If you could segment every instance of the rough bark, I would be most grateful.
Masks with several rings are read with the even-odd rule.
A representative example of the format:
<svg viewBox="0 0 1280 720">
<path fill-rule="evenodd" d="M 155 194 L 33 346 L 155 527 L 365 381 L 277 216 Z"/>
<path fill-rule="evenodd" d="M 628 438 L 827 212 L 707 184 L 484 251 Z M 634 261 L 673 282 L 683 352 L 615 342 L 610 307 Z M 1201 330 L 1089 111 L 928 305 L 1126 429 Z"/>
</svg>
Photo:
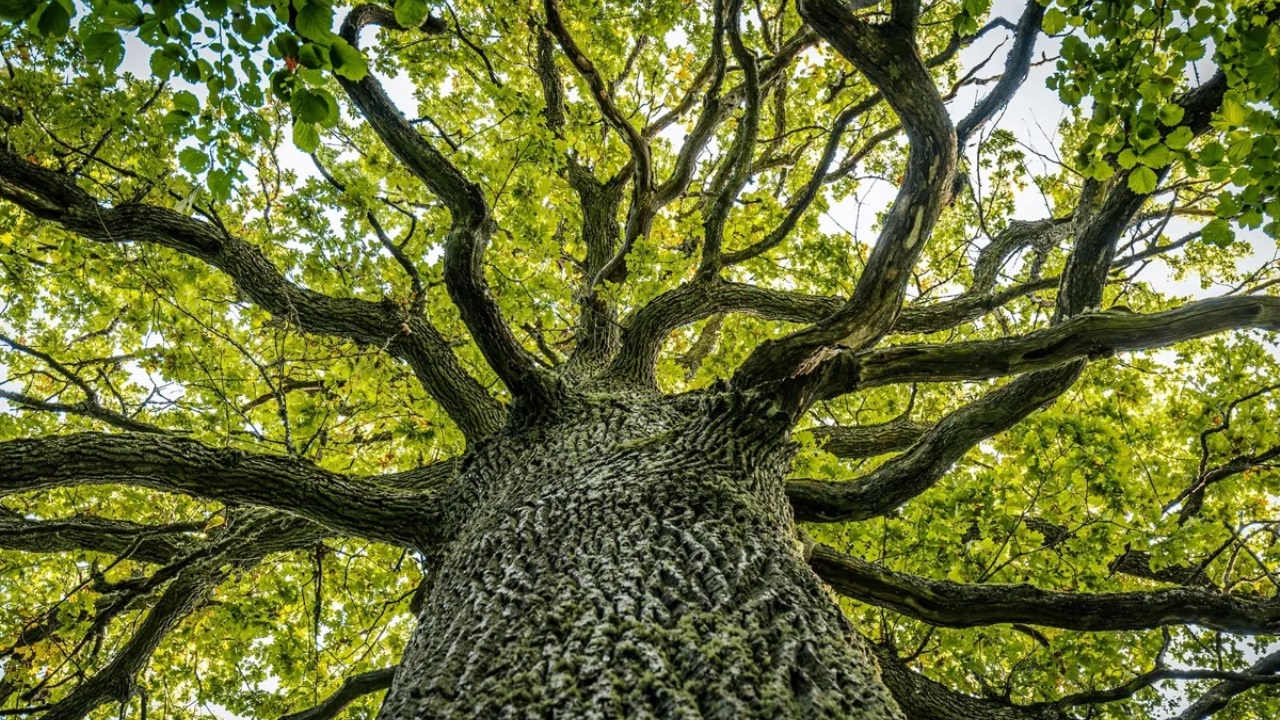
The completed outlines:
<svg viewBox="0 0 1280 720">
<path fill-rule="evenodd" d="M 458 479 L 456 501 L 459 535 L 445 552 L 380 719 L 391 720 L 455 717 L 676 718 L 901 718 L 871 658 L 827 592 L 806 565 L 781 482 L 791 452 L 784 440 L 785 420 L 778 411 L 731 397 L 713 400 L 619 399 L 578 407 L 535 426 L 516 429 L 476 451 Z"/>
</svg>

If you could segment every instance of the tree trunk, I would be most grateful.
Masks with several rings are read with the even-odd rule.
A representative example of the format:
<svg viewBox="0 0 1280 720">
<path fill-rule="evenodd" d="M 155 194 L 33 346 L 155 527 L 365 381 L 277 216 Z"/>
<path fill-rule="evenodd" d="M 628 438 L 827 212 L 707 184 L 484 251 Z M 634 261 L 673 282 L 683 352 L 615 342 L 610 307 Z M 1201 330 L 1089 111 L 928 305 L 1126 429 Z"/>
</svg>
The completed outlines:
<svg viewBox="0 0 1280 720">
<path fill-rule="evenodd" d="M 791 455 L 783 422 L 739 399 L 699 401 L 664 398 L 593 401 L 508 432 L 477 450 L 456 485 L 458 537 L 442 554 L 415 631 L 379 719 L 456 718 L 901 718 L 900 712 L 881 683 L 877 667 L 830 596 L 807 567 L 781 483 Z"/>
</svg>

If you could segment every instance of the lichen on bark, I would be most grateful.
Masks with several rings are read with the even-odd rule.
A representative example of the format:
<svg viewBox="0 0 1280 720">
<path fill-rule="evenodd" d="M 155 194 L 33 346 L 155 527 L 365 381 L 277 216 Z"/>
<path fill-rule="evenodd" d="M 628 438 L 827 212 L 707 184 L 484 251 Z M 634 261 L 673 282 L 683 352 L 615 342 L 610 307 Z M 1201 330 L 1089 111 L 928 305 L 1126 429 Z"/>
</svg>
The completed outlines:
<svg viewBox="0 0 1280 720">
<path fill-rule="evenodd" d="M 381 720 L 417 720 L 440 717 L 883 718 L 902 717 L 880 682 L 876 663 L 807 565 L 783 489 L 783 474 L 791 456 L 784 425 L 739 398 L 715 401 L 613 398 L 588 402 L 545 421 L 499 436 L 476 452 L 457 480 L 458 529 L 429 590 L 414 635 L 380 716 Z"/>
</svg>

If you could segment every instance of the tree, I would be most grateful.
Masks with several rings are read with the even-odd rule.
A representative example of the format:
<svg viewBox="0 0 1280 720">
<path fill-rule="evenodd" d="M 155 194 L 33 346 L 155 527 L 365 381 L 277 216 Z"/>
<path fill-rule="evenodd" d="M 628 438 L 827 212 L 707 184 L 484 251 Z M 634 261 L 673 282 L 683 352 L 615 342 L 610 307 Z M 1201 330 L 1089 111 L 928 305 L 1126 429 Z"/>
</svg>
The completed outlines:
<svg viewBox="0 0 1280 720">
<path fill-rule="evenodd" d="M 0 714 L 37 717 L 292 717 L 684 717 L 988 719 L 1273 717 L 1280 713 L 1280 522 L 1277 511 L 1280 261 L 1245 262 L 1280 233 L 1280 6 L 1275 1 L 1123 3 L 1069 0 L 992 10 L 988 2 L 659 0 L 647 3 L 553 0 L 495 8 L 470 0 L 336 6 L 328 0 L 3 1 L 0 89 L 0 368 Z M 1049 64 L 1064 117 L 1035 147 L 999 122 L 1037 66 Z M 1213 291 L 1191 300 L 1170 279 L 1191 276 Z M 893 195 L 879 214 L 857 210 L 887 186 Z"/>
</svg>

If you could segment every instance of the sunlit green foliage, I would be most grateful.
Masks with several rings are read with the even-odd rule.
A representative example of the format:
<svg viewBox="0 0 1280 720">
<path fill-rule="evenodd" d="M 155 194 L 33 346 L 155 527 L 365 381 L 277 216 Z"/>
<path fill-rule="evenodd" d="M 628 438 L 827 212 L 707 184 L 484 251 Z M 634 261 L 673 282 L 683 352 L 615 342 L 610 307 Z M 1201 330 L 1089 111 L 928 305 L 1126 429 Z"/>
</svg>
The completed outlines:
<svg viewBox="0 0 1280 720">
<path fill-rule="evenodd" d="M 397 0 L 392 12 L 405 31 L 366 33 L 363 53 L 336 33 L 348 8 L 326 0 L 0 1 L 0 105 L 22 109 L 22 122 L 4 126 L 0 140 L 31 163 L 76 173 L 82 186 L 110 205 L 146 201 L 211 220 L 255 244 L 295 282 L 323 293 L 423 308 L 477 378 L 501 392 L 441 286 L 441 251 L 449 217 L 347 104 L 336 78 L 385 77 L 412 122 L 484 190 L 498 228 L 486 257 L 491 287 L 520 340 L 551 363 L 573 349 L 581 279 L 581 208 L 563 173 L 570 154 L 606 179 L 627 166 L 627 151 L 566 65 L 566 126 L 550 130 L 535 61 L 540 4 Z M 1151 569 L 1199 567 L 1218 589 L 1272 598 L 1280 587 L 1280 476 L 1269 462 L 1214 485 L 1193 514 L 1181 496 L 1208 467 L 1280 446 L 1276 392 L 1279 374 L 1273 336 L 1252 332 L 1195 340 L 1171 351 L 1102 359 L 1056 404 L 971 452 L 937 487 L 884 520 L 812 529 L 814 537 L 903 572 L 964 582 L 1006 582 L 1082 592 L 1150 588 L 1152 581 L 1114 572 L 1117 557 L 1149 551 Z M 1157 194 L 1120 257 L 1170 245 L 1117 271 L 1104 303 L 1150 312 L 1177 306 L 1197 280 L 1214 289 L 1272 293 L 1280 273 L 1271 257 L 1280 227 L 1280 29 L 1273 2 L 1069 2 L 1052 4 L 1042 30 L 1062 40 L 1049 84 L 1068 109 L 1053 141 L 1032 149 L 1006 128 L 986 133 L 964 160 L 971 185 L 946 211 L 917 268 L 909 302 L 921 305 L 956 295 L 971 283 L 975 251 L 1015 217 L 1067 217 L 1098 181 L 1125 169 L 1131 190 Z M 68 406 L 94 399 L 134 419 L 215 444 L 296 454 L 335 471 L 369 473 L 409 469 L 462 451 L 463 437 L 405 367 L 375 348 L 310 335 L 252 305 L 216 270 L 151 245 L 89 243 L 0 203 L 0 336 L 0 388 Z M 163 641 L 143 681 L 152 717 L 275 716 L 316 703 L 352 674 L 393 664 L 408 634 L 421 558 L 379 544 L 328 540 L 233 575 L 204 608 Z M 1120 684 L 1164 658 L 1187 667 L 1238 667 L 1270 645 L 1190 627 L 1116 634 L 998 627 L 946 631 L 851 602 L 846 607 L 867 633 L 915 654 L 924 672 L 956 689 L 1030 703 Z M 51 611 L 60 619 L 58 633 L 3 657 L 0 709 L 52 701 L 104 663 L 130 634 L 145 608 L 131 606 L 80 646 L 90 608 L 113 586 L 151 573 L 148 564 L 91 553 L 51 555 L 0 551 L 0 652 Z M 847 298 L 872 243 L 878 205 L 859 202 L 901 177 L 905 139 L 872 140 L 897 120 L 883 104 L 860 116 L 841 153 L 867 152 L 828 187 L 778 248 L 726 271 L 728 278 L 783 290 Z M 631 119 L 645 127 L 697 91 L 712 32 L 706 2 L 564 2 L 567 22 Z M 825 44 L 803 48 L 765 104 L 753 176 L 728 220 L 726 249 L 743 248 L 777 225 L 815 167 L 834 116 L 874 92 Z M 686 195 L 667 207 L 628 258 L 628 281 L 603 290 L 627 314 L 693 274 L 707 188 L 734 134 L 736 116 L 718 129 Z M 674 332 L 657 364 L 661 388 L 676 393 L 725 380 L 759 342 L 796 328 L 743 314 L 712 318 Z M 217 505 L 137 489 L 90 487 L 6 498 L 1 510 L 37 520 L 83 516 L 198 525 L 209 538 L 229 512 Z M 903 414 L 932 421 L 996 383 L 883 388 L 817 405 L 811 424 L 875 424 Z M 977 321 L 929 337 L 893 336 L 888 343 L 992 338 L 1042 328 L 1052 311 L 1052 286 L 1017 298 Z M 920 51 L 929 58 L 986 24 L 987 3 L 942 1 L 927 7 Z M 1193 139 L 1174 100 L 1220 66 L 1231 87 L 1208 135 Z M 1095 706 L 1091 718 L 1164 717 L 1210 683 L 1139 690 L 1133 701 Z M 11 402 L 0 413 L 0 440 L 102 426 L 90 417 L 23 410 Z M 746 36 L 760 54 L 774 56 L 803 26 L 793 6 L 764 3 Z M 884 459 L 837 460 L 802 433 L 797 477 L 856 478 Z M 1002 287 L 1058 275 L 1070 246 L 1059 239 L 1003 269 Z M 1241 720 L 1280 716 L 1280 695 L 1264 690 L 1245 695 L 1217 717 Z M 690 129 L 687 114 L 654 140 L 657 172 L 667 176 Z M 973 81 L 955 57 L 934 68 L 942 94 Z M 421 274 L 424 298 L 369 224 L 372 218 Z M 366 698 L 348 716 L 372 717 L 377 704 Z"/>
</svg>

